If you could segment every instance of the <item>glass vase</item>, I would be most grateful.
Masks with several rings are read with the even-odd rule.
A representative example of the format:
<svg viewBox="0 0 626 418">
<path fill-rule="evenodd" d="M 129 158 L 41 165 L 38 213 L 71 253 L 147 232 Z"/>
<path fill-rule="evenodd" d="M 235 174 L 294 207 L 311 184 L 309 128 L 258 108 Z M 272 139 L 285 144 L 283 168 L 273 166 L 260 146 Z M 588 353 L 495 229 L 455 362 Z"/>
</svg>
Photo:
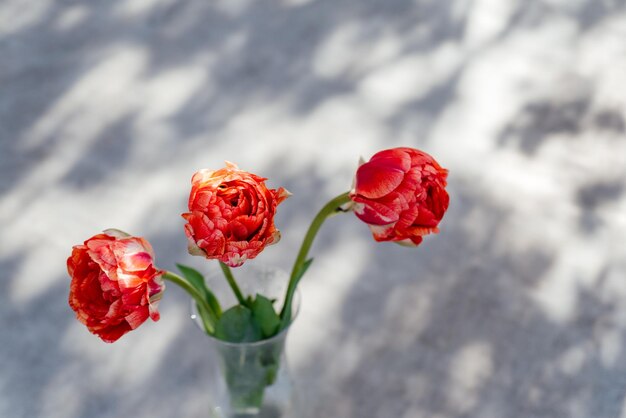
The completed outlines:
<svg viewBox="0 0 626 418">
<path fill-rule="evenodd" d="M 255 342 L 237 343 L 227 342 L 206 334 L 207 338 L 207 356 L 211 366 L 208 377 L 209 418 L 294 418 L 303 416 L 299 411 L 299 400 L 293 384 L 286 357 L 286 341 L 291 325 L 297 317 L 299 306 L 299 294 L 297 291 L 293 303 L 291 324 L 271 338 Z M 287 273 L 281 270 L 266 267 L 245 268 L 232 269 L 236 279 L 245 297 L 261 294 L 271 299 L 276 299 L 275 308 L 281 309 L 289 277 Z M 207 285 L 215 294 L 225 310 L 237 303 L 222 274 L 214 274 L 207 278 Z M 195 304 L 192 302 L 192 317 L 201 330 L 202 328 L 195 310 Z"/>
</svg>

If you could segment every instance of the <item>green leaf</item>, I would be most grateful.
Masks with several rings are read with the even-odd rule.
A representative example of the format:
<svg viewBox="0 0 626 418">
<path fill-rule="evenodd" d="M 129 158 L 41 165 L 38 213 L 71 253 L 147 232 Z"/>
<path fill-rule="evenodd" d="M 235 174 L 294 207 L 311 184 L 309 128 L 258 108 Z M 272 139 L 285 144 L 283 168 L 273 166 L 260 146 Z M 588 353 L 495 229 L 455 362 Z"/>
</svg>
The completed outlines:
<svg viewBox="0 0 626 418">
<path fill-rule="evenodd" d="M 257 294 L 255 299 L 251 305 L 252 313 L 254 318 L 260 327 L 264 337 L 267 338 L 273 336 L 277 331 L 280 324 L 280 319 L 277 313 L 276 313 L 270 300 L 262 295 Z"/>
<path fill-rule="evenodd" d="M 251 342 L 260 340 L 262 337 L 261 329 L 254 319 L 251 310 L 241 305 L 236 305 L 223 313 L 216 326 L 215 336 L 220 339 L 231 342 Z"/>
<path fill-rule="evenodd" d="M 191 283 L 198 289 L 204 289 L 205 287 L 204 278 L 201 273 L 191 267 L 180 264 L 176 264 L 176 265 L 186 279 Z"/>
<path fill-rule="evenodd" d="M 206 286 L 205 281 L 203 275 L 196 270 L 190 267 L 180 264 L 176 264 L 178 268 L 186 279 L 190 282 L 191 285 L 195 288 L 203 295 L 204 295 L 207 302 L 216 315 L 217 319 L 222 315 L 221 307 L 218 300 L 215 296 Z"/>
</svg>

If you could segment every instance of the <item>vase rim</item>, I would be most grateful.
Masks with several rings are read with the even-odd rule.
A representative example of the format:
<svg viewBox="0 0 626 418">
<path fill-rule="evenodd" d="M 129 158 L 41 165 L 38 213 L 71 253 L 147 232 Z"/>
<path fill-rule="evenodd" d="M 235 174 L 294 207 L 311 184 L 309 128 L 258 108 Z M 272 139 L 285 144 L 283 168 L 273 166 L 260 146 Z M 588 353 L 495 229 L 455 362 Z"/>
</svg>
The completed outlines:
<svg viewBox="0 0 626 418">
<path fill-rule="evenodd" d="M 198 323 L 198 318 L 193 316 L 197 315 L 194 301 L 192 299 L 192 319 L 200 329 L 206 337 L 215 342 L 224 346 L 240 347 L 245 346 L 253 347 L 272 343 L 282 338 L 284 338 L 299 315 L 301 300 L 301 295 L 300 290 L 296 287 L 292 302 L 292 317 L 288 325 L 278 333 L 272 337 L 256 341 L 244 342 L 231 342 L 219 339 L 212 335 L 206 333 Z"/>
</svg>

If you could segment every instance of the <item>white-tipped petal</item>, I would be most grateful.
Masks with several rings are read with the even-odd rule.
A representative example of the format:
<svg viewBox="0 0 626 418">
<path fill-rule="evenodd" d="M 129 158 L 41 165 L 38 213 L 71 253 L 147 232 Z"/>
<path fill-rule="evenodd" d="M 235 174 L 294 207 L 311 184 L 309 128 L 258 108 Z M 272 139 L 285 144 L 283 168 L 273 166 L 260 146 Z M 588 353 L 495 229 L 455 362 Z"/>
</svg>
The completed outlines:
<svg viewBox="0 0 626 418">
<path fill-rule="evenodd" d="M 110 228 L 103 231 L 104 234 L 115 237 L 116 238 L 126 238 L 131 237 L 131 235 L 121 230 L 113 228 Z"/>
</svg>

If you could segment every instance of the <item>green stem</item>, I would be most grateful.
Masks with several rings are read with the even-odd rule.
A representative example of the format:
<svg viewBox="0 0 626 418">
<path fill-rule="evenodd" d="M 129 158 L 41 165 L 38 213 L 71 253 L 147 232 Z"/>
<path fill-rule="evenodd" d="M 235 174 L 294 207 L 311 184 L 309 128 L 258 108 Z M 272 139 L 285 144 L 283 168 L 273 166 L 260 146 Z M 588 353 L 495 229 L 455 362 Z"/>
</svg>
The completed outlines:
<svg viewBox="0 0 626 418">
<path fill-rule="evenodd" d="M 317 214 L 313 220 L 304 238 L 292 269 L 283 307 L 280 315 L 281 319 L 281 329 L 285 327 L 289 322 L 291 318 L 291 313 L 292 301 L 294 293 L 300 278 L 301 278 L 308 253 L 319 230 L 326 219 L 335 214 L 342 212 L 341 207 L 350 201 L 349 192 L 346 192 L 330 200 Z"/>
<path fill-rule="evenodd" d="M 191 285 L 188 281 L 172 272 L 167 271 L 163 274 L 162 278 L 175 284 L 184 289 L 195 301 L 201 307 L 209 314 L 210 318 L 206 318 L 202 315 L 200 315 L 202 319 L 207 332 L 213 333 L 217 322 L 217 316 L 207 301 L 199 291 Z"/>
<path fill-rule="evenodd" d="M 219 263 L 222 270 L 227 281 L 234 293 L 239 303 L 244 306 L 247 306 L 244 297 L 235 280 L 231 270 L 229 266 L 224 263 L 220 261 Z"/>
</svg>

